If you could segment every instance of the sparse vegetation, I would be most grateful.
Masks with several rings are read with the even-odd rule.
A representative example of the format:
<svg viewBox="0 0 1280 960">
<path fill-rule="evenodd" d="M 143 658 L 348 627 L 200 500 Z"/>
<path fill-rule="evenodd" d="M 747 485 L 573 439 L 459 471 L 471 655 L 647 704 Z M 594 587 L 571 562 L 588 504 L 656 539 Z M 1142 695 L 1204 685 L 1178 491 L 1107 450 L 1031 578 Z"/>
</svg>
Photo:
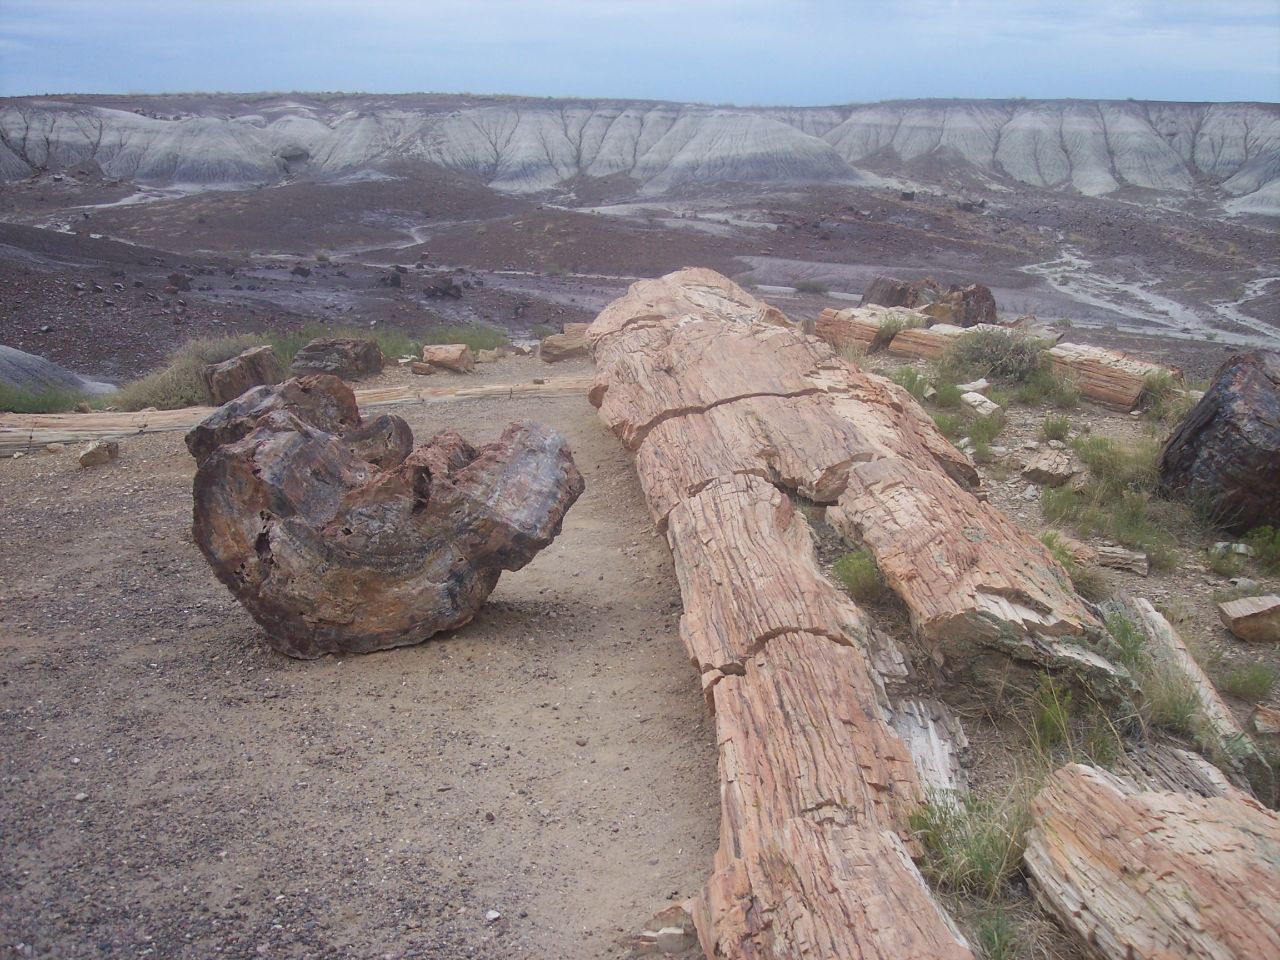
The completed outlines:
<svg viewBox="0 0 1280 960">
<path fill-rule="evenodd" d="M 1244 664 L 1224 671 L 1218 679 L 1218 685 L 1228 693 L 1245 701 L 1256 703 L 1269 696 L 1280 675 L 1275 668 L 1267 664 Z"/>
<path fill-rule="evenodd" d="M 443 326 L 430 329 L 423 334 L 420 340 L 423 345 L 432 344 L 447 344 L 462 343 L 474 350 L 497 349 L 509 346 L 510 342 L 506 334 L 497 329 L 479 324 L 465 324 Z"/>
<path fill-rule="evenodd" d="M 797 292 L 810 294 L 825 295 L 829 293 L 830 289 L 828 284 L 822 281 L 813 279 L 800 279 L 798 280 L 793 280 L 792 285 Z"/>
<path fill-rule="evenodd" d="M 1065 442 L 1070 434 L 1071 422 L 1068 417 L 1049 416 L 1044 419 L 1041 426 L 1041 437 L 1047 441 L 1055 440 Z"/>
<path fill-rule="evenodd" d="M 964 334 L 949 347 L 941 363 L 942 368 L 954 374 L 956 379 L 981 377 L 1017 384 L 1025 384 L 1035 375 L 1043 370 L 1045 354 L 1041 343 L 1020 332 L 1000 330 L 979 330 Z"/>
<path fill-rule="evenodd" d="M 1262 570 L 1273 575 L 1280 575 L 1280 530 L 1269 526 L 1263 526 L 1253 530 L 1245 536 L 1243 542 L 1253 550 L 1253 559 Z"/>
<path fill-rule="evenodd" d="M 536 339 L 541 340 L 549 336 L 554 335 L 560 332 L 553 327 L 549 325 L 541 323 L 537 323 L 532 326 L 531 331 L 531 336 Z"/>
<path fill-rule="evenodd" d="M 935 413 L 932 418 L 941 433 L 950 440 L 954 441 L 959 439 L 964 435 L 965 422 L 961 416 L 943 413 Z"/>
<path fill-rule="evenodd" d="M 1148 725 L 1186 736 L 1193 734 L 1200 712 L 1199 701 L 1190 682 L 1183 674 L 1172 667 L 1157 661 L 1152 655 L 1145 637 L 1137 627 L 1122 613 L 1114 611 L 1106 617 L 1106 627 L 1114 645 L 1115 659 L 1129 670 L 1144 695 L 1143 718 Z"/>
<path fill-rule="evenodd" d="M 1025 835 L 1030 823 L 1029 787 L 1022 785 L 1005 796 L 973 794 L 935 793 L 911 814 L 910 825 L 924 852 L 922 870 L 932 883 L 950 892 L 975 896 L 991 901 L 998 898 L 1007 881 L 1018 871 L 1025 844 Z"/>
<path fill-rule="evenodd" d="M 1099 602 L 1111 596 L 1111 586 L 1104 573 L 1095 566 L 1078 562 L 1056 531 L 1046 531 L 1040 539 L 1067 573 L 1076 592 L 1081 596 L 1093 602 Z"/>
<path fill-rule="evenodd" d="M 22 390 L 0 381 L 0 411 L 19 413 L 50 413 L 71 411 L 78 404 L 87 398 L 83 395 L 73 391 L 51 390 L 32 392 Z"/>
<path fill-rule="evenodd" d="M 1041 366 L 1013 390 L 1014 401 L 1026 406 L 1034 406 L 1048 400 L 1060 409 L 1073 409 L 1079 405 L 1080 393 L 1078 386 L 1070 379 L 1056 375 L 1046 366 Z"/>
<path fill-rule="evenodd" d="M 1189 393 L 1179 381 L 1168 370 L 1146 376 L 1144 380 L 1141 402 L 1142 408 L 1146 416 L 1158 422 L 1178 422 L 1194 405 Z"/>
<path fill-rule="evenodd" d="M 928 381 L 926 376 L 913 366 L 903 366 L 893 373 L 892 380 L 904 388 L 918 401 L 923 401 L 925 391 L 928 386 Z"/>
<path fill-rule="evenodd" d="M 1033 699 L 1032 731 L 1039 751 L 1046 754 L 1056 745 L 1067 741 L 1069 736 L 1073 694 L 1046 673 L 1041 673 Z"/>
<path fill-rule="evenodd" d="M 933 400 L 936 406 L 946 409 L 959 408 L 961 401 L 962 392 L 956 384 L 942 381 L 936 388 L 936 394 Z"/>
<path fill-rule="evenodd" d="M 860 602 L 873 602 L 883 594 L 885 587 L 881 573 L 870 551 L 864 549 L 848 552 L 833 564 L 833 572 L 843 585 L 851 597 Z"/>
<path fill-rule="evenodd" d="M 913 329 L 919 326 L 921 322 L 917 314 L 905 312 L 891 312 L 882 321 L 870 346 L 873 351 L 886 347 L 898 333 L 908 329 Z"/>
</svg>

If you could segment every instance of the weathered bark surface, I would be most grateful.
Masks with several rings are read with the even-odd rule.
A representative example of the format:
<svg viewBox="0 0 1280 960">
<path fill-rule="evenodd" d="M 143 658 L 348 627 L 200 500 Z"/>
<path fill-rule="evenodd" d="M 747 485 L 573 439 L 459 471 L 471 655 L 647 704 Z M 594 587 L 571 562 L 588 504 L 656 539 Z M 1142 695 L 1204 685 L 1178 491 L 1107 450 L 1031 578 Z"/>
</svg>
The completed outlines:
<svg viewBox="0 0 1280 960">
<path fill-rule="evenodd" d="M 1064 450 L 1047 448 L 1038 452 L 1029 459 L 1022 471 L 1022 477 L 1032 483 L 1054 487 L 1061 486 L 1079 472 L 1079 468 L 1069 453 Z"/>
<path fill-rule="evenodd" d="M 922 308 L 923 312 L 939 321 L 966 327 L 984 324 L 995 324 L 997 320 L 996 302 L 990 289 L 978 282 L 965 287 L 952 286 L 935 301 Z"/>
<path fill-rule="evenodd" d="M 846 309 L 837 311 L 831 308 L 824 309 L 817 319 L 814 332 L 819 338 L 829 343 L 838 350 L 854 348 L 869 352 L 885 345 L 894 338 L 889 331 L 928 326 L 933 321 L 925 314 L 905 308 L 890 308 L 873 305 Z"/>
<path fill-rule="evenodd" d="M 1075 382 L 1083 397 L 1101 405 L 1124 412 L 1134 409 L 1139 404 L 1147 376 L 1176 373 L 1172 370 L 1157 363 L 1140 360 L 1121 353 L 1090 345 L 1070 343 L 1059 343 L 1048 351 L 1052 372 Z"/>
<path fill-rule="evenodd" d="M 1144 577 L 1149 575 L 1150 569 L 1150 557 L 1144 553 L 1127 549 L 1117 545 L 1101 545 L 1096 550 L 1096 565 L 1112 569 L 1124 570 Z"/>
<path fill-rule="evenodd" d="M 766 477 L 788 477 L 833 497 L 838 476 L 857 451 L 840 450 L 842 436 L 871 446 L 884 421 L 851 422 L 829 437 L 842 415 L 839 404 L 862 404 L 828 348 L 778 324 L 786 320 L 710 270 L 685 272 L 640 284 L 605 310 L 589 334 L 600 373 L 591 394 L 605 422 L 634 450 L 649 504 L 671 546 L 684 602 L 681 634 L 715 712 L 722 784 L 721 842 L 712 874 L 692 912 L 706 955 L 742 958 L 968 958 L 972 957 L 911 862 L 905 817 L 923 795 L 910 746 L 887 721 L 895 714 L 883 681 L 906 676 L 900 653 L 872 630 L 855 605 L 819 574 L 806 520 Z M 931 758 L 950 755 L 945 744 L 928 744 Z M 922 432 L 926 427 L 900 411 L 892 415 Z M 877 395 L 893 392 L 868 381 L 860 387 Z M 952 725 L 935 722 L 932 734 L 941 739 Z"/>
<path fill-rule="evenodd" d="M 878 275 L 865 287 L 859 306 L 878 305 L 888 307 L 899 307 L 916 308 L 935 302 L 942 294 L 942 288 L 935 280 L 928 278 L 912 281 L 901 280 L 883 275 Z"/>
<path fill-rule="evenodd" d="M 954 342 L 968 331 L 964 328 L 953 324 L 936 323 L 929 327 L 921 327 L 904 330 L 894 336 L 886 348 L 890 355 L 904 358 L 934 360 L 939 359 Z"/>
<path fill-rule="evenodd" d="M 852 465 L 840 502 L 826 512 L 829 523 L 850 540 L 862 542 L 874 555 L 887 584 L 903 599 L 918 635 L 933 646 L 934 657 L 958 667 L 984 667 L 974 648 L 985 648 L 1070 675 L 1107 701 L 1123 700 L 1132 686 L 1126 673 L 1087 646 L 1102 627 L 1071 589 L 1069 578 L 1043 545 L 1026 534 L 997 510 L 937 472 L 905 459 L 884 458 Z"/>
<path fill-rule="evenodd" d="M 1158 459 L 1160 490 L 1167 496 L 1181 498 L 1209 509 L 1221 525 L 1238 534 L 1263 525 L 1280 527 L 1280 352 L 1257 351 L 1231 357 L 1220 367 L 1208 391 L 1167 440 Z"/>
<path fill-rule="evenodd" d="M 1054 773 L 1033 802 L 1034 825 L 1028 836 L 1025 860 L 1036 896 L 1093 956 L 1111 960 L 1139 958 L 1202 958 L 1216 960 L 1252 960 L 1280 956 L 1280 818 L 1243 792 L 1228 788 L 1224 796 L 1207 798 L 1140 789 L 1106 772 L 1074 763 Z"/>
<path fill-rule="evenodd" d="M 1224 625 L 1237 637 L 1248 642 L 1261 643 L 1280 643 L 1280 595 L 1266 595 L 1268 596 L 1247 597 L 1219 604 L 1219 615 Z"/>
<path fill-rule="evenodd" d="M 235 399 L 253 387 L 278 384 L 283 378 L 283 371 L 271 346 L 260 346 L 245 351 L 235 357 L 223 362 L 206 366 L 201 374 L 211 401 L 214 405 L 221 405 Z"/>
<path fill-rule="evenodd" d="M 566 323 L 562 333 L 550 335 L 542 340 L 539 347 L 539 356 L 544 362 L 552 363 L 574 358 L 587 356 L 589 351 L 586 334 L 591 324 L 585 323 Z"/>
<path fill-rule="evenodd" d="M 382 371 L 385 359 L 378 343 L 372 340 L 345 338 L 320 338 L 311 341 L 302 347 L 294 357 L 290 369 L 295 376 L 303 376 L 311 374 L 330 374 L 346 380 L 354 380 L 378 374 Z"/>
<path fill-rule="evenodd" d="M 1197 725 L 1197 740 L 1236 778 L 1238 786 L 1246 786 L 1267 802 L 1273 802 L 1276 792 L 1275 778 L 1270 766 L 1240 726 L 1210 680 L 1167 619 L 1144 598 L 1127 598 L 1110 604 L 1125 614 L 1141 631 L 1147 641 L 1147 648 L 1156 663 L 1184 679 L 1197 701 L 1202 722 Z"/>
<path fill-rule="evenodd" d="M 474 371 L 476 361 L 474 352 L 466 344 L 449 344 L 445 345 L 427 345 L 423 347 L 422 357 L 424 362 L 432 366 L 458 373 L 470 373 Z"/>
<path fill-rule="evenodd" d="M 474 449 L 455 433 L 445 432 L 411 453 L 412 435 L 402 419 L 386 415 L 362 422 L 349 388 L 334 377 L 312 377 L 244 398 L 239 412 L 225 406 L 189 434 L 188 445 L 199 464 L 194 483 L 194 538 L 216 573 L 267 632 L 271 644 L 286 655 L 308 658 L 331 652 L 364 652 L 415 643 L 468 622 L 491 593 L 502 571 L 519 569 L 558 534 L 563 517 L 584 487 L 564 439 L 552 429 L 526 422 L 511 424 L 498 442 Z"/>
</svg>

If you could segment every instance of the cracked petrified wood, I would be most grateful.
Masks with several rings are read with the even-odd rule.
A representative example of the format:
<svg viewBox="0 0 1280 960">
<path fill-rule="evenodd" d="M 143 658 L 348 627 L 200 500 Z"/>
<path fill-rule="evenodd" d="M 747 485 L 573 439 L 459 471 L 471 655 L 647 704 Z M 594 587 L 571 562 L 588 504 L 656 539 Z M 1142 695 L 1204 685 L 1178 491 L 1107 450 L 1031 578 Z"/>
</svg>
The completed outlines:
<svg viewBox="0 0 1280 960">
<path fill-rule="evenodd" d="M 1051 371 L 1075 383 L 1085 398 L 1112 409 L 1128 412 L 1138 405 L 1149 378 L 1161 376 L 1177 377 L 1177 371 L 1159 364 L 1132 357 L 1126 354 L 1086 344 L 1060 343 L 1047 351 Z"/>
<path fill-rule="evenodd" d="M 1033 802 L 1034 824 L 1027 837 L 1025 860 L 1036 896 L 1092 956 L 1106 960 L 1144 958 L 1214 960 L 1259 960 L 1280 955 L 1280 818 L 1245 793 L 1223 785 L 1220 796 L 1202 797 L 1140 788 L 1096 768 L 1073 764 L 1054 772 Z"/>
<path fill-rule="evenodd" d="M 1205 510 L 1230 532 L 1242 533 L 1259 526 L 1280 527 L 1280 351 L 1257 351 L 1230 357 L 1217 372 L 1210 388 L 1167 440 L 1158 461 L 1160 491 L 1167 496 L 1181 498 Z"/>
<path fill-rule="evenodd" d="M 314 657 L 330 652 L 364 652 L 415 643 L 468 622 L 492 592 L 502 571 L 519 569 L 558 535 L 563 517 L 585 486 L 564 439 L 553 429 L 529 422 L 512 423 L 497 442 L 475 448 L 450 430 L 414 450 L 408 424 L 390 414 L 363 421 L 349 387 L 333 376 L 315 376 L 253 391 L 215 413 L 187 434 L 188 447 L 199 463 L 194 483 L 194 539 L 220 579 L 263 626 L 273 647 L 291 656 Z"/>
</svg>

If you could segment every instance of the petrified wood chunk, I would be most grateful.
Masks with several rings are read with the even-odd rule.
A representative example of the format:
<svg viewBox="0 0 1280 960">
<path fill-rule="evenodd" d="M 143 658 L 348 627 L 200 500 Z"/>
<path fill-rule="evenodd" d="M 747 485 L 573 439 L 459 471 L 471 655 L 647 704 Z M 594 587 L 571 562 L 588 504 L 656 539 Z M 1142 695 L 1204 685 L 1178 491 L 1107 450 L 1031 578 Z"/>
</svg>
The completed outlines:
<svg viewBox="0 0 1280 960">
<path fill-rule="evenodd" d="M 540 343 L 539 356 L 545 362 L 552 363 L 574 358 L 587 356 L 588 346 L 586 339 L 586 332 L 591 325 L 587 323 L 565 323 L 563 332 L 545 337 Z"/>
<path fill-rule="evenodd" d="M 1034 824 L 1028 835 L 1025 859 L 1035 895 L 1092 955 L 1107 960 L 1143 958 L 1212 958 L 1216 960 L 1256 960 L 1280 955 L 1280 818 L 1243 792 L 1224 786 L 1222 796 L 1202 797 L 1159 791 L 1142 791 L 1113 774 L 1074 763 L 1053 773 L 1033 803 Z"/>
<path fill-rule="evenodd" d="M 278 384 L 283 378 L 283 371 L 271 346 L 259 346 L 245 351 L 226 361 L 206 366 L 202 372 L 204 382 L 213 405 L 220 405 L 235 399 L 253 387 Z"/>
<path fill-rule="evenodd" d="M 906 281 L 878 274 L 864 289 L 859 306 L 878 305 L 889 307 L 902 307 L 915 308 L 935 302 L 942 294 L 941 286 L 931 278 L 923 278 L 917 281 Z"/>
<path fill-rule="evenodd" d="M 868 352 L 888 344 L 900 330 L 926 327 L 931 321 L 925 314 L 905 308 L 888 308 L 876 305 L 848 308 L 837 311 L 831 308 L 824 309 L 817 319 L 814 334 L 839 350 L 855 348 Z"/>
<path fill-rule="evenodd" d="M 1070 454 L 1064 451 L 1050 448 L 1045 448 L 1031 457 L 1022 470 L 1023 478 L 1035 484 L 1057 487 L 1065 483 L 1079 471 Z"/>
<path fill-rule="evenodd" d="M 424 362 L 432 366 L 458 373 L 471 373 L 475 367 L 475 354 L 467 344 L 448 344 L 444 345 L 424 345 L 422 356 Z"/>
<path fill-rule="evenodd" d="M 1280 596 L 1270 595 L 1243 598 L 1218 604 L 1220 619 L 1234 635 L 1247 642 L 1264 643 L 1280 643 Z"/>
<path fill-rule="evenodd" d="M 311 341 L 298 351 L 291 364 L 291 372 L 296 376 L 323 373 L 334 375 L 346 380 L 354 380 L 375 375 L 384 368 L 384 356 L 378 343 L 372 340 L 345 338 L 320 338 Z"/>
<path fill-rule="evenodd" d="M 1265 525 L 1280 527 L 1280 352 L 1257 351 L 1230 357 L 1219 369 L 1208 391 L 1167 440 L 1158 459 L 1160 491 L 1166 495 L 1181 498 L 1208 509 L 1218 522 L 1231 532 L 1240 533 Z"/>
<path fill-rule="evenodd" d="M 468 622 L 495 588 L 501 571 L 519 569 L 558 534 L 563 516 L 585 487 L 565 441 L 555 430 L 529 422 L 512 423 L 497 442 L 476 448 L 449 430 L 412 452 L 412 434 L 402 419 L 386 415 L 362 422 L 349 388 L 334 377 L 313 377 L 256 392 L 218 411 L 188 435 L 188 445 L 199 464 L 194 483 L 194 539 L 219 577 L 265 629 L 274 648 L 304 659 L 330 652 L 364 652 L 415 643 Z"/>
<path fill-rule="evenodd" d="M 1073 381 L 1078 387 L 1082 396 L 1103 406 L 1126 412 L 1136 407 L 1142 395 L 1148 377 L 1160 375 L 1176 375 L 1176 371 L 1159 364 L 1134 358 L 1122 353 L 1090 345 L 1071 343 L 1061 343 L 1048 350 L 1051 372 Z"/>
</svg>

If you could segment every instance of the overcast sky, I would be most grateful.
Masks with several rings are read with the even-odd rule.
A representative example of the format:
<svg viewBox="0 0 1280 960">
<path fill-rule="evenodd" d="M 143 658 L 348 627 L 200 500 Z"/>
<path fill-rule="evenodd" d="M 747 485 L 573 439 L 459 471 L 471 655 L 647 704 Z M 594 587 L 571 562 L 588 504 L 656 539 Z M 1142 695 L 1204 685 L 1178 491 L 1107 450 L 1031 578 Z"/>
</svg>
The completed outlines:
<svg viewBox="0 0 1280 960">
<path fill-rule="evenodd" d="M 0 93 L 340 90 L 382 92 L 437 91 L 806 105 L 921 97 L 1054 97 L 1280 101 L 1280 0 L 1055 0 L 1046 3 L 1005 0 L 551 0 L 340 0 L 0 0 Z"/>
</svg>

